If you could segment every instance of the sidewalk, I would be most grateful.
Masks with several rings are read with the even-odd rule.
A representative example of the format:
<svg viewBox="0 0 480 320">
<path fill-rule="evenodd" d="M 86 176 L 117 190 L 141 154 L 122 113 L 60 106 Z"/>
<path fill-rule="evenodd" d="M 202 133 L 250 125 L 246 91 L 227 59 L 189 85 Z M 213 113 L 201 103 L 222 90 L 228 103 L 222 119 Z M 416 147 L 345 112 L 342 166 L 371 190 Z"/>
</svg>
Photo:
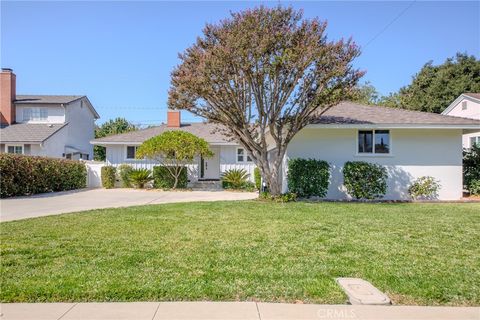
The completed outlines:
<svg viewBox="0 0 480 320">
<path fill-rule="evenodd" d="M 461 320 L 465 319 L 480 320 L 480 307 L 430 307 L 408 306 L 362 306 L 340 305 L 291 304 L 271 303 L 241 302 L 133 302 L 130 303 L 24 303 L 0 304 L 0 320 L 7 320 L 19 319 L 26 320 L 32 319 L 41 320 L 74 320 L 78 319 L 93 320 L 109 319 L 124 320 L 153 320 L 168 319 L 172 320 L 189 319 L 250 319 L 254 320 L 307 319 L 337 319 L 370 320 L 431 319 L 437 320 L 448 319 Z"/>
</svg>

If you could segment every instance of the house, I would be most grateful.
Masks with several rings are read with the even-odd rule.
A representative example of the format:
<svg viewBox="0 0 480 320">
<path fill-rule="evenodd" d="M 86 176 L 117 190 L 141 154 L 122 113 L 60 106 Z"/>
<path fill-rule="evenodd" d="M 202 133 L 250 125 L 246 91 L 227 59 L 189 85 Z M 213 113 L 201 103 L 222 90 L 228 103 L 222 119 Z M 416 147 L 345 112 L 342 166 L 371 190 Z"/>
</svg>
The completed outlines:
<svg viewBox="0 0 480 320">
<path fill-rule="evenodd" d="M 467 118 L 480 120 L 480 93 L 463 93 L 448 106 L 441 114 L 447 115 Z M 474 144 L 480 144 L 480 134 L 477 132 L 466 132 L 463 136 L 463 147 L 468 149 Z"/>
<path fill-rule="evenodd" d="M 16 95 L 16 76 L 11 69 L 1 69 L 1 101 L 0 152 L 17 153 L 31 155 L 73 159 L 82 159 L 86 160 L 93 159 L 93 146 L 89 143 L 94 137 L 94 121 L 100 117 L 87 97 L 79 95 Z"/>
<path fill-rule="evenodd" d="M 386 167 L 388 172 L 388 189 L 385 199 L 399 200 L 408 198 L 408 187 L 414 179 L 423 176 L 432 176 L 440 182 L 439 200 L 453 200 L 462 198 L 462 135 L 466 132 L 480 132 L 480 120 L 471 119 L 399 109 L 364 105 L 348 102 L 343 102 L 330 109 L 298 133 L 288 146 L 283 163 L 282 174 L 283 192 L 288 191 L 287 181 L 288 171 L 287 164 L 289 159 L 298 158 L 314 158 L 329 161 L 331 168 L 331 178 L 327 199 L 349 199 L 343 184 L 342 168 L 346 161 L 364 161 L 376 163 Z M 210 159 L 198 159 L 190 176 L 190 180 L 215 180 L 220 178 L 222 173 L 231 168 L 242 168 L 247 170 L 252 177 L 255 166 L 243 147 L 218 133 L 216 125 L 207 123 L 181 123 L 179 111 L 169 111 L 166 124 L 160 126 L 93 140 L 92 144 L 106 146 L 106 161 L 108 165 L 117 166 L 127 162 L 135 167 L 151 168 L 157 163 L 143 159 L 135 159 L 135 149 L 145 140 L 168 130 L 182 130 L 190 132 L 206 140 L 216 155 Z"/>
</svg>

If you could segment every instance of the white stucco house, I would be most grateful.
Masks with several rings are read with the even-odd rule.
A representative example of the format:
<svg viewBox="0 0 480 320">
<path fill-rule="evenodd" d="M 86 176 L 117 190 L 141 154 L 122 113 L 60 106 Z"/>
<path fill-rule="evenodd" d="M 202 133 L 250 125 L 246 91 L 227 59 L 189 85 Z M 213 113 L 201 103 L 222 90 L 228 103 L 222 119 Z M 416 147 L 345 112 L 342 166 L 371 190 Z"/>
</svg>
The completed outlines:
<svg viewBox="0 0 480 320">
<path fill-rule="evenodd" d="M 448 106 L 441 114 L 447 115 L 467 118 L 480 120 L 480 93 L 463 93 Z M 474 144 L 480 144 L 480 132 L 466 132 L 463 136 L 463 147 L 468 149 Z"/>
<path fill-rule="evenodd" d="M 1 109 L 0 144 L 0 152 L 15 153 L 60 158 L 91 160 L 93 156 L 93 146 L 89 143 L 94 137 L 94 121 L 100 117 L 87 97 L 78 95 L 16 95 L 16 75 L 9 69 L 2 69 L 1 76 Z"/>
<path fill-rule="evenodd" d="M 414 179 L 423 176 L 432 176 L 440 182 L 439 200 L 454 200 L 462 198 L 462 134 L 467 133 L 480 132 L 480 120 L 406 110 L 364 105 L 348 102 L 343 102 L 333 107 L 298 133 L 291 142 L 285 155 L 282 172 L 283 192 L 288 191 L 287 180 L 288 173 L 287 164 L 289 159 L 298 158 L 314 158 L 329 161 L 331 168 L 331 178 L 327 199 L 350 199 L 343 185 L 342 167 L 346 161 L 367 161 L 385 166 L 388 171 L 388 189 L 385 199 L 399 200 L 408 198 L 408 187 Z M 223 172 L 232 168 L 245 168 L 252 176 L 255 166 L 242 146 L 227 139 L 215 130 L 216 125 L 207 123 L 181 123 L 179 111 L 169 111 L 166 124 L 146 129 L 93 140 L 92 144 L 106 146 L 106 164 L 116 166 L 126 162 L 135 167 L 152 168 L 157 163 L 143 159 L 135 159 L 135 151 L 137 146 L 147 139 L 168 130 L 182 130 L 190 132 L 206 140 L 210 145 L 215 154 L 212 159 L 199 159 L 193 164 L 194 170 L 189 180 L 218 180 Z"/>
</svg>

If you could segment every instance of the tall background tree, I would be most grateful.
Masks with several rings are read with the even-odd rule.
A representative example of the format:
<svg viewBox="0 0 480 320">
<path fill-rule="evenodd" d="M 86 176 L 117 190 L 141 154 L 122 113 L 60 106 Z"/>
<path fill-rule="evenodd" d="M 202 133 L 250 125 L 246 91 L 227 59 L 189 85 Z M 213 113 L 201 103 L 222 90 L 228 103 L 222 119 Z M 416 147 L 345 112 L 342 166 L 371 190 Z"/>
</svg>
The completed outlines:
<svg viewBox="0 0 480 320">
<path fill-rule="evenodd" d="M 129 132 L 133 131 L 138 129 L 138 127 L 128 121 L 124 118 L 116 118 L 108 121 L 99 126 L 96 126 L 95 131 L 95 138 L 100 138 L 111 135 Z M 101 161 L 105 161 L 106 156 L 105 151 L 105 147 L 95 145 L 94 148 L 94 160 Z"/>
<path fill-rule="evenodd" d="M 440 113 L 453 101 L 461 94 L 465 92 L 480 92 L 480 61 L 475 56 L 464 53 L 457 53 L 455 57 L 447 59 L 443 64 L 437 65 L 433 65 L 432 61 L 426 63 L 418 73 L 412 78 L 412 83 L 400 89 L 398 93 L 393 93 L 388 96 L 381 98 L 378 103 L 388 106 L 421 111 Z"/>
<path fill-rule="evenodd" d="M 179 57 L 182 63 L 173 70 L 169 98 L 169 107 L 176 109 L 185 109 L 214 123 L 221 124 L 225 134 L 241 143 L 259 168 L 271 194 L 276 195 L 281 194 L 280 168 L 287 146 L 296 133 L 308 124 L 311 120 L 349 95 L 363 73 L 352 67 L 352 62 L 359 54 L 359 49 L 352 40 L 328 41 L 326 34 L 326 23 L 316 19 L 308 20 L 302 18 L 302 12 L 282 7 L 270 8 L 261 7 L 232 14 L 230 18 L 215 24 L 207 24 L 201 37 Z M 267 138 L 271 140 L 276 148 L 268 153 Z"/>
</svg>

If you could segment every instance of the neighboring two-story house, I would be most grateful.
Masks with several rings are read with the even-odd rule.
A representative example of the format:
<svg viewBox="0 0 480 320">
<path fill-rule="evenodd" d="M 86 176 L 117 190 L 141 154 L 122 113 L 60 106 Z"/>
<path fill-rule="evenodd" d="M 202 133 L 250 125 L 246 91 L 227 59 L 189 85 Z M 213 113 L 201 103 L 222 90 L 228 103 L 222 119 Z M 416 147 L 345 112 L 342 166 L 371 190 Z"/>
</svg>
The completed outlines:
<svg viewBox="0 0 480 320">
<path fill-rule="evenodd" d="M 463 93 L 448 106 L 441 114 L 452 116 L 474 119 L 480 120 L 480 93 Z M 474 144 L 480 145 L 480 132 L 473 132 L 464 134 L 462 139 L 463 143 L 463 147 L 468 149 Z"/>
<path fill-rule="evenodd" d="M 16 77 L 11 69 L 2 69 L 1 76 L 1 95 L 0 99 L 1 107 L 0 152 L 17 153 L 60 158 L 93 160 L 93 146 L 89 143 L 94 137 L 94 121 L 100 117 L 86 96 L 76 95 L 69 96 L 61 95 L 16 95 Z"/>
</svg>

